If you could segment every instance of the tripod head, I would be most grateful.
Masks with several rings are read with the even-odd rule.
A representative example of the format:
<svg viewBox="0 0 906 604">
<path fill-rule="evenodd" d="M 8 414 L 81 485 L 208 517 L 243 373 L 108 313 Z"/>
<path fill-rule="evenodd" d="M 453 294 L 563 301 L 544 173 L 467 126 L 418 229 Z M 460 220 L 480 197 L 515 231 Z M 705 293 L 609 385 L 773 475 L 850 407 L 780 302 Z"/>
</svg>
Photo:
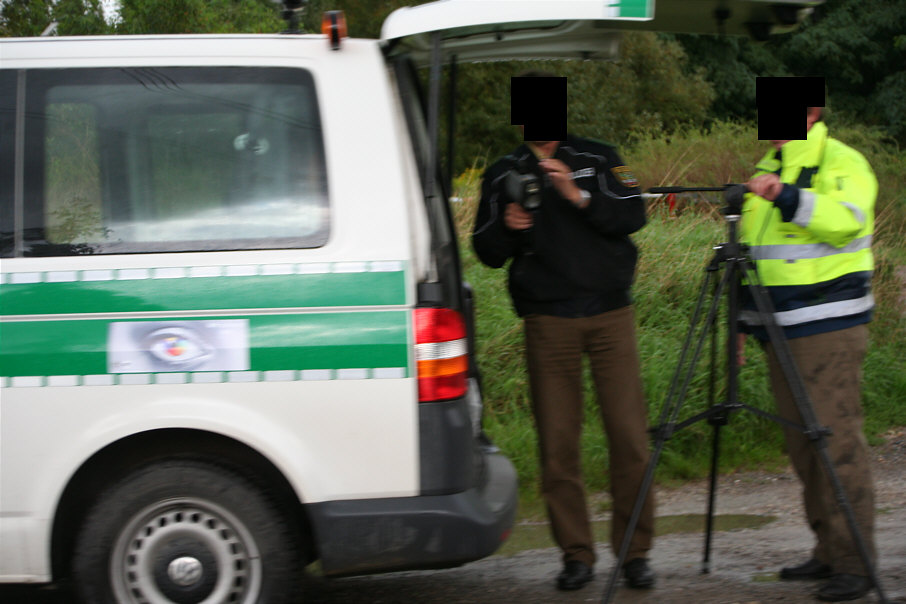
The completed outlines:
<svg viewBox="0 0 906 604">
<path fill-rule="evenodd" d="M 729 260 L 736 261 L 745 256 L 748 250 L 748 246 L 741 244 L 739 240 L 738 225 L 741 215 L 745 194 L 748 190 L 745 184 L 728 184 L 718 187 L 686 187 L 674 186 L 649 188 L 648 193 L 663 194 L 694 192 L 723 192 L 726 206 L 720 210 L 724 214 L 728 228 L 728 241 L 714 247 L 715 253 L 708 270 L 717 270 L 721 264 Z"/>
<path fill-rule="evenodd" d="M 694 192 L 723 192 L 726 205 L 724 212 L 727 216 L 740 216 L 745 194 L 748 190 L 745 184 L 731 184 L 733 183 L 717 187 L 684 187 L 678 186 L 656 187 L 650 188 L 648 192 L 654 194 L 664 194 Z"/>
</svg>

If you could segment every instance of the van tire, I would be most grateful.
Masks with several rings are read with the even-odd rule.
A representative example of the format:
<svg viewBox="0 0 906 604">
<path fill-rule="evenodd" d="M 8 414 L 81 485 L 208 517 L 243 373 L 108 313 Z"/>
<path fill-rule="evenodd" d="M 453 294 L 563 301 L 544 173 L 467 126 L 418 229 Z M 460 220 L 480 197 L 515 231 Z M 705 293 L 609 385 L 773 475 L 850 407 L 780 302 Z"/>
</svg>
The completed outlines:
<svg viewBox="0 0 906 604">
<path fill-rule="evenodd" d="M 88 514 L 77 538 L 73 562 L 73 584 L 80 601 L 89 604 L 153 604 L 227 602 L 239 604 L 280 604 L 297 602 L 303 567 L 302 542 L 292 516 L 263 490 L 234 471 L 210 463 L 191 460 L 175 460 L 152 463 L 109 486 Z"/>
</svg>

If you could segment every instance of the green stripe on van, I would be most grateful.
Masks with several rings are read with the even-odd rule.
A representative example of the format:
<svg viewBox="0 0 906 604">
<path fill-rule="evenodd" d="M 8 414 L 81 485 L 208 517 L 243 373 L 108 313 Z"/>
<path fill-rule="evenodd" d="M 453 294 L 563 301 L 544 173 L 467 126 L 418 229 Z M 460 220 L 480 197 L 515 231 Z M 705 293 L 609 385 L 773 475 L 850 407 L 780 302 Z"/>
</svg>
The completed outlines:
<svg viewBox="0 0 906 604">
<path fill-rule="evenodd" d="M 369 370 L 368 376 L 373 378 L 375 368 L 402 368 L 402 378 L 412 374 L 408 355 L 409 313 L 405 311 L 368 311 L 222 317 L 217 319 L 247 318 L 249 324 L 250 372 L 361 369 Z M 107 340 L 110 320 L 64 320 L 60 321 L 28 321 L 0 323 L 0 375 L 7 377 L 24 376 L 79 376 L 107 374 Z"/>
<path fill-rule="evenodd" d="M 0 287 L 0 314 L 5 316 L 101 313 L 166 312 L 270 308 L 347 307 L 402 305 L 406 303 L 405 271 L 401 269 L 390 271 L 328 272 L 309 274 L 260 274 L 229 276 L 182 276 L 178 278 L 129 278 L 126 271 L 97 271 L 109 273 L 109 278 L 97 278 L 88 271 L 73 271 L 72 280 L 55 282 L 51 273 L 11 274 Z"/>
<path fill-rule="evenodd" d="M 618 2 L 619 16 L 625 18 L 652 18 L 651 0 L 621 0 Z"/>
</svg>

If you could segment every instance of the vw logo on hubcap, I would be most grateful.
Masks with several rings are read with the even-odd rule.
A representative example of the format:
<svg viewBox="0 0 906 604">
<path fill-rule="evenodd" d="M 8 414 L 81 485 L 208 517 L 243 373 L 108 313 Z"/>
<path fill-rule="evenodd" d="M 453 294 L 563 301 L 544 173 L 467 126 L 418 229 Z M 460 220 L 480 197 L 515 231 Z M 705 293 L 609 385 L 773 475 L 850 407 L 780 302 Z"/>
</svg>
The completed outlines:
<svg viewBox="0 0 906 604">
<path fill-rule="evenodd" d="M 201 579 L 203 572 L 203 568 L 201 562 L 193 557 L 186 556 L 173 559 L 168 566 L 167 573 L 170 579 L 178 585 L 185 587 L 195 584 Z"/>
</svg>

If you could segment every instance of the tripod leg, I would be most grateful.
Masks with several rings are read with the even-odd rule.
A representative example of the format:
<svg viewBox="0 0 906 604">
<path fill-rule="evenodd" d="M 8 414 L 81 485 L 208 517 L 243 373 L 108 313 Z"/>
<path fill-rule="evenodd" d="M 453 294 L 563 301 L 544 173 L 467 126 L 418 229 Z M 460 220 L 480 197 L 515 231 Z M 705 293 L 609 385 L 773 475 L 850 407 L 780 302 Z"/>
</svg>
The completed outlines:
<svg viewBox="0 0 906 604">
<path fill-rule="evenodd" d="M 610 602 L 614 593 L 618 576 L 626 557 L 645 502 L 653 482 L 654 472 L 661 455 L 665 443 L 672 435 L 674 425 L 703 346 L 709 328 L 713 327 L 719 306 L 721 293 L 729 280 L 729 275 L 725 274 L 723 278 L 716 286 L 703 327 L 693 351 L 689 366 L 685 367 L 685 361 L 692 346 L 712 278 L 713 271 L 709 270 L 702 284 L 696 308 L 686 336 L 678 365 L 673 376 L 667 400 L 660 416 L 660 422 L 655 431 L 655 445 L 648 464 L 617 556 L 617 560 L 609 578 L 602 600 L 606 604 Z M 681 392 L 675 397 L 678 386 Z M 685 378 L 681 379 L 685 369 Z"/>
<path fill-rule="evenodd" d="M 709 286 L 713 281 L 713 271 L 709 268 L 705 274 L 689 326 L 681 350 L 680 357 L 669 388 L 667 397 L 656 427 L 661 428 L 667 425 L 668 421 L 672 422 L 675 418 L 675 414 L 671 415 L 674 410 L 673 401 L 680 383 L 680 379 L 683 375 L 683 369 L 686 365 L 689 353 L 692 348 L 692 343 L 695 338 L 696 329 L 700 321 L 708 294 Z M 712 302 L 707 325 L 712 324 L 711 314 L 713 313 L 714 306 Z M 691 374 L 692 370 L 690 366 L 688 373 Z M 705 337 L 703 332 L 699 338 Z M 695 366 L 695 360 L 690 365 Z M 715 293 L 713 299 L 717 298 Z"/>
<path fill-rule="evenodd" d="M 710 473 L 708 508 L 706 522 L 706 531 L 704 557 L 701 570 L 702 574 L 706 574 L 710 573 L 711 549 L 715 514 L 720 445 L 720 433 L 721 427 L 727 422 L 723 421 L 713 421 L 712 454 Z M 712 419 L 716 419 L 720 420 L 720 416 Z"/>
<path fill-rule="evenodd" d="M 705 537 L 705 548 L 702 569 L 703 574 L 710 573 L 711 550 L 716 502 L 717 481 L 719 469 L 720 439 L 720 428 L 728 423 L 728 413 L 742 406 L 738 399 L 738 362 L 736 346 L 737 342 L 738 328 L 736 315 L 739 304 L 740 262 L 735 246 L 732 246 L 724 280 L 729 283 L 726 343 L 726 401 L 719 407 L 721 411 L 710 416 L 709 421 L 713 427 L 712 456 L 710 474 L 709 495 Z M 712 352 L 716 353 L 716 329 L 713 336 Z M 712 358 L 712 373 L 717 364 L 716 358 Z"/>
<path fill-rule="evenodd" d="M 653 451 L 646 469 L 636 502 L 634 507 L 622 541 L 616 564 L 609 578 L 602 601 L 606 604 L 610 602 L 616 587 L 617 578 L 628 553 L 629 546 L 640 516 L 642 508 L 651 488 L 655 469 L 660 457 L 665 441 L 661 440 Z"/>
<path fill-rule="evenodd" d="M 709 418 L 709 422 L 713 427 L 711 464 L 709 485 L 708 506 L 706 521 L 704 552 L 701 572 L 707 575 L 710 571 L 711 550 L 714 520 L 718 470 L 719 469 L 720 427 L 726 424 L 726 413 L 720 413 Z M 708 398 L 709 408 L 716 409 L 716 387 L 718 367 L 717 353 L 718 349 L 718 329 L 712 329 L 710 347 L 710 374 Z"/>
<path fill-rule="evenodd" d="M 771 301 L 766 290 L 755 281 L 755 270 L 744 260 L 741 264 L 742 273 L 747 279 L 748 287 L 755 301 L 762 323 L 767 330 L 769 338 L 777 356 L 804 426 L 803 431 L 814 447 L 820 463 L 831 486 L 837 505 L 844 517 L 857 550 L 882 603 L 888 601 L 885 595 L 866 543 L 860 530 L 852 507 L 846 495 L 838 475 L 828 453 L 827 429 L 819 425 L 813 404 L 805 388 L 803 381 L 782 330 L 775 322 Z"/>
</svg>

